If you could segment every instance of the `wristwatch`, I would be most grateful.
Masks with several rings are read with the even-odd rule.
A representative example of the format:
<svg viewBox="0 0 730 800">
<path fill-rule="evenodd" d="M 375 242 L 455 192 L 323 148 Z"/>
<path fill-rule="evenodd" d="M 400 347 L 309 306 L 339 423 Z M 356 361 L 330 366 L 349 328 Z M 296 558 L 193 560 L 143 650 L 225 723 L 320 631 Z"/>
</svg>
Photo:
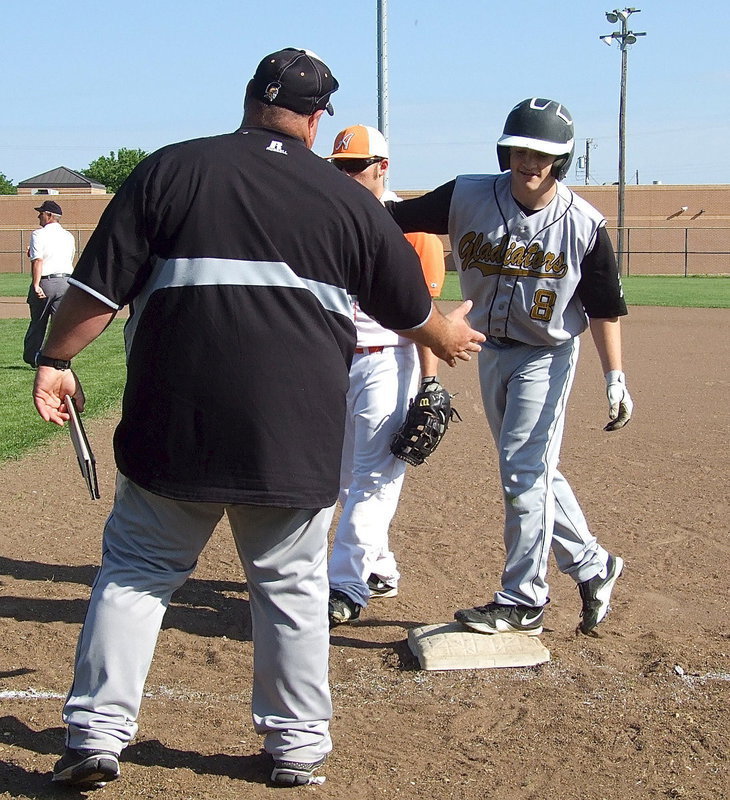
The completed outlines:
<svg viewBox="0 0 730 800">
<path fill-rule="evenodd" d="M 65 360 L 50 358 L 40 353 L 36 357 L 36 367 L 43 366 L 51 367 L 63 371 L 71 368 L 71 360 Z"/>
</svg>

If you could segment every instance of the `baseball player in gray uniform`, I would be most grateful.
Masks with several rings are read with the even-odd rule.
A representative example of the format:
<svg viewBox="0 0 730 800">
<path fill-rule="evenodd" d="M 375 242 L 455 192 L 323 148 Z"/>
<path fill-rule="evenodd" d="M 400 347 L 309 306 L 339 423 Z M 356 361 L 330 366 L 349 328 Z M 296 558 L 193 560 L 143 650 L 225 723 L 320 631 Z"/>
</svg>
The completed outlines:
<svg viewBox="0 0 730 800">
<path fill-rule="evenodd" d="M 607 552 L 590 531 L 577 500 L 558 466 L 568 397 L 576 369 L 580 334 L 589 327 L 605 374 L 610 420 L 605 430 L 615 430 L 628 423 L 633 406 L 622 369 L 620 317 L 627 313 L 613 250 L 602 215 L 562 183 L 574 151 L 573 118 L 564 106 L 553 100 L 532 97 L 517 104 L 508 115 L 497 149 L 501 175 L 462 175 L 422 197 L 388 206 L 403 231 L 421 230 L 449 235 L 464 297 L 472 300 L 471 324 L 489 337 L 478 358 L 484 408 L 498 451 L 505 512 L 504 540 L 507 553 L 501 588 L 486 605 L 457 611 L 454 618 L 470 629 L 489 634 L 512 631 L 537 636 L 543 629 L 544 607 L 549 601 L 546 577 L 548 553 L 552 549 L 560 569 L 577 581 L 582 604 L 578 630 L 590 635 L 607 614 L 612 590 L 623 569 L 623 559 Z"/>
</svg>

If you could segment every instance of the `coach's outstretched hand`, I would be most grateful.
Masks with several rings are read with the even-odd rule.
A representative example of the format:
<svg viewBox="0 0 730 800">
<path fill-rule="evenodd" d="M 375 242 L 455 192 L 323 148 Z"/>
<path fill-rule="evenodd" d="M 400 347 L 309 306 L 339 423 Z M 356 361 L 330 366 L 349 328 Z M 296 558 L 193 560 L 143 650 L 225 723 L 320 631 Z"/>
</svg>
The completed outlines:
<svg viewBox="0 0 730 800">
<path fill-rule="evenodd" d="M 76 407 L 79 411 L 83 411 L 85 403 L 85 396 L 80 382 L 72 370 L 58 370 L 52 367 L 38 367 L 33 390 L 33 398 L 35 406 L 40 416 L 46 421 L 62 426 L 70 417 L 63 398 L 68 394 L 74 399 Z"/>
<path fill-rule="evenodd" d="M 626 387 L 625 376 L 622 370 L 610 370 L 605 376 L 609 406 L 609 423 L 604 427 L 604 431 L 615 431 L 626 425 L 630 419 L 633 411 L 633 402 Z"/>
<path fill-rule="evenodd" d="M 397 331 L 398 333 L 431 349 L 434 355 L 452 367 L 456 365 L 456 359 L 467 361 L 471 359 L 471 354 L 481 350 L 480 343 L 486 340 L 485 335 L 470 327 L 466 316 L 473 306 L 472 301 L 468 300 L 445 316 L 433 305 L 430 318 L 420 328 Z"/>
<path fill-rule="evenodd" d="M 451 327 L 450 332 L 455 343 L 461 343 L 456 345 L 456 351 L 452 354 L 457 358 L 467 361 L 471 359 L 471 352 L 478 352 L 482 349 L 479 343 L 486 341 L 486 336 L 480 332 L 470 327 L 466 316 L 473 306 L 472 300 L 468 300 L 443 317 Z M 455 366 L 455 361 L 451 362 L 435 351 L 440 358 Z"/>
</svg>

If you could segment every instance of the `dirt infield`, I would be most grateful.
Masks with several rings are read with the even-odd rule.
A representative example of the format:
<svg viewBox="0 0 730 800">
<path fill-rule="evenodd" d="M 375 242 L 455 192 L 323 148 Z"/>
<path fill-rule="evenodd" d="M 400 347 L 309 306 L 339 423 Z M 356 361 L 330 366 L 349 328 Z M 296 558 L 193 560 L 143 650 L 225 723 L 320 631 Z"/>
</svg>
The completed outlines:
<svg viewBox="0 0 730 800">
<path fill-rule="evenodd" d="M 580 602 L 574 583 L 551 567 L 551 599 L 542 640 L 553 656 L 549 664 L 529 669 L 421 672 L 405 644 L 410 627 L 451 620 L 454 609 L 488 601 L 502 568 L 501 509 L 494 454 L 482 412 L 474 362 L 441 373 L 464 420 L 453 427 L 429 465 L 410 469 L 391 535 L 403 575 L 399 597 L 371 603 L 358 624 L 333 631 L 331 655 L 334 749 L 323 786 L 291 791 L 321 799 L 600 800 L 648 799 L 722 800 L 730 795 L 730 663 L 728 432 L 730 310 L 634 308 L 625 323 L 626 373 L 636 406 L 635 419 L 623 432 L 604 434 L 605 400 L 597 357 L 587 338 L 573 391 L 561 467 L 576 490 L 591 525 L 607 548 L 625 557 L 626 570 L 615 591 L 614 609 L 597 639 L 574 635 Z M 71 793 L 49 788 L 49 771 L 63 746 L 60 709 L 70 681 L 75 642 L 99 556 L 100 532 L 112 498 L 113 468 L 109 447 L 113 420 L 88 425 L 100 466 L 102 501 L 89 501 L 66 441 L 0 469 L 3 544 L 0 550 L 0 798 L 54 797 Z M 251 649 L 247 591 L 227 529 L 222 525 L 208 547 L 192 580 L 172 599 L 150 674 L 137 739 L 122 755 L 122 778 L 96 795 L 117 798 L 265 798 L 278 791 L 265 783 L 270 765 L 249 722 Z"/>
</svg>

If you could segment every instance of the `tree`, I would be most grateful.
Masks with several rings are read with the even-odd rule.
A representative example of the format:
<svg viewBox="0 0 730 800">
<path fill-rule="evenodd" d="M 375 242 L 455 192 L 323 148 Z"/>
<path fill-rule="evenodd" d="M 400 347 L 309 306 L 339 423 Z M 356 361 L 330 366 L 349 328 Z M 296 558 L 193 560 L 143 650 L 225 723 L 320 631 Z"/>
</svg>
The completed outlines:
<svg viewBox="0 0 730 800">
<path fill-rule="evenodd" d="M 91 162 L 87 168 L 80 171 L 83 175 L 104 184 L 108 192 L 115 193 L 134 168 L 148 153 L 140 149 L 120 148 L 117 152 L 111 151 L 109 156 L 102 156 Z"/>
<path fill-rule="evenodd" d="M 0 173 L 0 195 L 12 195 L 17 194 L 17 188 L 4 173 Z"/>
</svg>

